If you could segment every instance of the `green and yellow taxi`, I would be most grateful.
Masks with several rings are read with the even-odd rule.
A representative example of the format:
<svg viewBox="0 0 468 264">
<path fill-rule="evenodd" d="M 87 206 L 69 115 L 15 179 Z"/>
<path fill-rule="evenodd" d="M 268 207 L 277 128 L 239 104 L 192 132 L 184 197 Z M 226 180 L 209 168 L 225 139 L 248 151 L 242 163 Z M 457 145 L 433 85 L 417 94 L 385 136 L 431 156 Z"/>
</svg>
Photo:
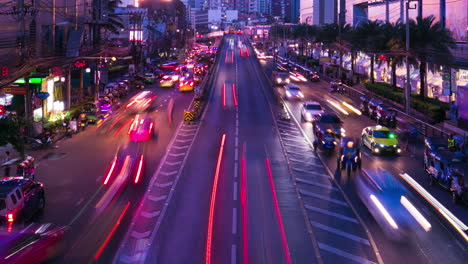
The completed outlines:
<svg viewBox="0 0 468 264">
<path fill-rule="evenodd" d="M 362 142 L 363 146 L 368 147 L 373 153 L 377 154 L 387 152 L 397 153 L 401 153 L 400 145 L 399 144 L 396 133 L 392 131 L 388 128 L 383 126 L 377 125 L 379 126 L 373 126 L 367 127 L 362 130 Z"/>
</svg>

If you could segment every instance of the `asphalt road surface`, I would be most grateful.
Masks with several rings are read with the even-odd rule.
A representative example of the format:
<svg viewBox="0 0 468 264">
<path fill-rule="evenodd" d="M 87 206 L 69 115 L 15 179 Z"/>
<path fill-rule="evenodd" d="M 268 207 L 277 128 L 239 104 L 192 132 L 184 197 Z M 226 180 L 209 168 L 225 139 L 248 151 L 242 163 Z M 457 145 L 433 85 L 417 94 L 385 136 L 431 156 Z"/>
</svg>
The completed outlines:
<svg viewBox="0 0 468 264">
<path fill-rule="evenodd" d="M 161 158 L 165 154 L 166 147 L 182 118 L 183 109 L 187 108 L 193 97 L 193 93 L 181 93 L 175 88 L 160 88 L 156 84 L 148 86 L 147 90 L 154 91 L 157 97 L 147 112 L 155 122 L 155 136 L 148 142 L 127 146 L 129 155 L 144 155 L 144 165 L 140 181 L 136 185 L 131 177 L 120 184 L 114 184 L 115 180 L 112 176 L 106 186 L 104 182 L 113 160 L 119 149 L 123 149 L 128 143 L 128 137 L 127 132 L 134 114 L 124 110 L 126 102 L 130 97 L 121 100 L 120 107 L 103 123 L 99 125 L 89 125 L 86 130 L 72 137 L 60 141 L 53 148 L 32 154 L 38 158 L 39 162 L 36 179 L 44 183 L 46 195 L 46 207 L 42 215 L 38 217 L 36 221 L 68 226 L 63 253 L 55 262 L 60 263 L 109 263 L 122 237 L 126 230 L 132 215 L 146 189 L 149 180 Z M 174 119 L 171 124 L 168 118 L 167 107 L 170 99 L 174 100 Z M 119 163 L 116 167 L 123 165 Z"/>
</svg>

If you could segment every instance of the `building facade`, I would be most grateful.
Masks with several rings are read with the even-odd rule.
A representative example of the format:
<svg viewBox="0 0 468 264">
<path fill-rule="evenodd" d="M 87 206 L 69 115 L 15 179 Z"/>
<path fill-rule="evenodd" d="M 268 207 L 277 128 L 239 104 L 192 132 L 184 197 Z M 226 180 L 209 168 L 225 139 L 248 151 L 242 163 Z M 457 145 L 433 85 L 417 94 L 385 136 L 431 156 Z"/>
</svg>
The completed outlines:
<svg viewBox="0 0 468 264">
<path fill-rule="evenodd" d="M 301 0 L 299 10 L 299 23 L 305 23 L 313 25 L 320 25 L 330 23 L 335 23 L 337 20 L 338 9 L 338 5 L 339 1 L 331 0 Z"/>
</svg>

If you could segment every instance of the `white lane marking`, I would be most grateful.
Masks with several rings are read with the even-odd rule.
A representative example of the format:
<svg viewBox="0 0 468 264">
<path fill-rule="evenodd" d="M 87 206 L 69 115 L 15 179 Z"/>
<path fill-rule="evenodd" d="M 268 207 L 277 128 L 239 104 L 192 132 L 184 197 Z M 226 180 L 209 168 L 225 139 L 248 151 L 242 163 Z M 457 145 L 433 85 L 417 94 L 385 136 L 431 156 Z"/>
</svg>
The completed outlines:
<svg viewBox="0 0 468 264">
<path fill-rule="evenodd" d="M 236 118 L 236 126 L 240 126 L 239 125 L 238 115 Z"/>
<path fill-rule="evenodd" d="M 238 163 L 235 163 L 234 166 L 234 177 L 237 178 L 238 176 Z"/>
<path fill-rule="evenodd" d="M 238 145 L 238 138 L 236 135 L 235 142 L 235 146 L 237 149 Z"/>
<path fill-rule="evenodd" d="M 306 204 L 305 207 L 306 209 L 324 214 L 331 216 L 347 221 L 357 224 L 359 224 L 359 223 L 356 218 L 346 216 L 338 213 L 334 213 L 320 208 L 309 205 Z"/>
<path fill-rule="evenodd" d="M 191 128 L 189 129 L 181 128 L 180 131 L 187 132 L 193 132 L 197 130 L 197 128 Z"/>
<path fill-rule="evenodd" d="M 176 139 L 178 140 L 175 140 L 175 142 L 182 143 L 187 143 L 192 141 L 192 139 L 184 140 L 180 139 Z"/>
<path fill-rule="evenodd" d="M 149 200 L 156 202 L 161 201 L 166 199 L 167 195 L 158 196 L 154 196 L 150 194 L 148 197 Z"/>
<path fill-rule="evenodd" d="M 330 179 L 330 175 L 329 177 L 325 172 L 319 173 L 321 172 L 317 172 L 310 170 L 306 170 L 292 167 L 293 171 L 301 172 L 306 174 L 310 174 L 316 176 L 325 178 Z"/>
<path fill-rule="evenodd" d="M 190 146 L 188 145 L 184 145 L 186 146 L 172 146 L 172 148 L 179 150 L 186 149 Z"/>
<path fill-rule="evenodd" d="M 166 171 L 160 172 L 161 175 L 168 176 L 176 174 L 178 171 L 179 170 L 174 170 L 176 171 L 164 172 Z"/>
<path fill-rule="evenodd" d="M 348 204 L 340 200 L 332 198 L 322 195 L 317 194 L 310 192 L 302 190 L 299 190 L 299 192 L 303 195 L 313 197 L 327 201 L 340 205 L 347 207 L 349 207 Z"/>
<path fill-rule="evenodd" d="M 309 151 L 313 150 L 308 146 L 298 145 L 293 145 L 288 143 L 284 143 L 285 146 L 288 147 L 297 149 L 297 148 L 305 150 L 311 150 Z M 303 143 L 305 143 L 304 141 Z"/>
<path fill-rule="evenodd" d="M 290 125 L 290 121 L 278 120 L 277 119 L 277 123 L 284 124 L 286 124 Z"/>
<path fill-rule="evenodd" d="M 172 180 L 171 182 L 161 184 L 159 183 L 158 183 L 153 184 L 157 187 L 163 188 L 171 186 L 173 184 Z"/>
<path fill-rule="evenodd" d="M 343 231 L 333 228 L 314 221 L 310 221 L 311 224 L 317 228 L 330 232 L 335 234 L 364 244 L 370 246 L 370 244 L 369 240 Z"/>
<path fill-rule="evenodd" d="M 160 212 L 158 209 L 157 211 L 151 212 L 144 212 L 144 211 L 140 213 L 140 215 L 146 218 L 153 218 L 157 216 L 159 216 Z"/>
<path fill-rule="evenodd" d="M 376 263 L 364 258 L 346 252 L 339 249 L 335 248 L 323 243 L 319 242 L 318 243 L 319 248 L 323 250 L 340 256 L 357 262 L 357 263 L 368 264 L 376 264 Z"/>
<path fill-rule="evenodd" d="M 186 155 L 186 152 L 182 152 L 184 153 L 170 153 L 169 156 L 177 157 Z"/>
<path fill-rule="evenodd" d="M 289 136 L 287 137 L 283 137 L 283 140 L 289 143 L 286 144 L 293 143 L 297 143 L 304 144 L 308 142 L 302 137 L 295 137 Z"/>
<path fill-rule="evenodd" d="M 233 208 L 232 230 L 232 234 L 237 234 L 237 208 Z"/>
<path fill-rule="evenodd" d="M 84 198 L 80 198 L 75 204 L 75 206 L 79 206 L 84 200 Z"/>
<path fill-rule="evenodd" d="M 340 191 L 337 188 L 330 185 L 324 184 L 319 183 L 307 180 L 300 178 L 296 178 L 296 181 L 302 183 L 310 185 L 312 185 L 328 189 L 335 191 Z"/>
<path fill-rule="evenodd" d="M 236 182 L 234 182 L 233 198 L 234 201 L 237 201 L 238 193 L 237 187 L 238 189 L 238 183 Z"/>
<path fill-rule="evenodd" d="M 239 134 L 239 128 L 237 125 L 236 128 L 235 135 L 238 136 Z"/>
<path fill-rule="evenodd" d="M 172 162 L 167 161 L 163 164 L 165 165 L 174 166 L 174 165 L 178 165 L 182 163 L 182 161 Z"/>
<path fill-rule="evenodd" d="M 137 254 L 130 256 L 129 256 L 125 254 L 121 255 L 120 260 L 122 262 L 126 263 L 130 263 L 141 262 L 144 254 L 142 253 L 137 253 Z"/>
<path fill-rule="evenodd" d="M 179 132 L 178 137 L 193 137 L 194 135 L 194 133 L 180 133 Z"/>
<path fill-rule="evenodd" d="M 137 239 L 141 239 L 146 237 L 149 236 L 150 232 L 151 231 L 143 232 L 132 231 L 131 236 Z"/>
<path fill-rule="evenodd" d="M 238 148 L 236 148 L 235 151 L 235 161 L 239 160 L 238 159 L 238 151 L 239 153 Z"/>
<path fill-rule="evenodd" d="M 164 104 L 160 104 L 160 107 L 164 106 L 162 105 Z"/>
<path fill-rule="evenodd" d="M 236 246 L 234 243 L 231 248 L 231 264 L 237 264 L 236 259 L 237 255 L 236 254 Z"/>
</svg>

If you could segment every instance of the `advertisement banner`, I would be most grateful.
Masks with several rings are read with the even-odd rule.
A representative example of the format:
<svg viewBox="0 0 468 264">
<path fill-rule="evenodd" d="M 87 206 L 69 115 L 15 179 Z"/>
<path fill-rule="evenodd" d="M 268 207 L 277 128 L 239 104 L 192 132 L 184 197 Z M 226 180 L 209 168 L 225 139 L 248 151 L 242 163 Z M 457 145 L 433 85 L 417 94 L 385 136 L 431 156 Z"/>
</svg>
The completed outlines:
<svg viewBox="0 0 468 264">
<path fill-rule="evenodd" d="M 8 94 L 19 95 L 26 95 L 27 93 L 27 88 L 25 87 L 6 87 L 2 89 L 4 93 Z"/>
</svg>

